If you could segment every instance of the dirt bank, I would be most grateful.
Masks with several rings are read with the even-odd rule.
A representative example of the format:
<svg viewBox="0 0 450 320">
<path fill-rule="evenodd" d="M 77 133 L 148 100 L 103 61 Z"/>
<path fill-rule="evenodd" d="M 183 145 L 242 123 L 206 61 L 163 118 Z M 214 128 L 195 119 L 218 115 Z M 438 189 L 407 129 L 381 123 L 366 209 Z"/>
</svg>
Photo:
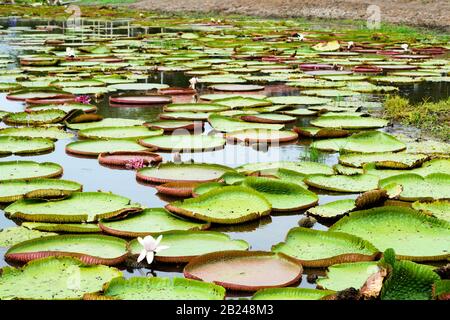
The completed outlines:
<svg viewBox="0 0 450 320">
<path fill-rule="evenodd" d="M 219 12 L 227 14 L 235 14 L 254 15 L 264 17 L 295 17 L 318 18 L 349 19 L 365 19 L 376 14 L 377 7 L 372 7 L 368 12 L 368 7 L 372 5 L 378 6 L 382 22 L 399 23 L 417 26 L 431 27 L 450 30 L 450 0 L 415 0 L 411 1 L 399 0 L 373 0 L 369 1 L 347 0 L 330 1 L 320 0 L 197 0 L 142 0 L 130 6 L 135 8 L 171 12 Z"/>
</svg>

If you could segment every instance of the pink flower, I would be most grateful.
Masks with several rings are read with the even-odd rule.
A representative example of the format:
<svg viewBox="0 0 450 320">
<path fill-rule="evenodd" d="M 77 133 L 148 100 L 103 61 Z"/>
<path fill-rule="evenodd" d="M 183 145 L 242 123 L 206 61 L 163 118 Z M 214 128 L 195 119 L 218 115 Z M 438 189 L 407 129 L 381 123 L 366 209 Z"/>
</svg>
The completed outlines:
<svg viewBox="0 0 450 320">
<path fill-rule="evenodd" d="M 129 159 L 126 164 L 126 168 L 132 170 L 136 170 L 144 167 L 144 159 L 142 158 L 134 157 L 136 158 Z"/>
<path fill-rule="evenodd" d="M 75 98 L 75 101 L 83 104 L 89 104 L 91 100 L 91 98 L 87 95 L 80 95 Z"/>
</svg>

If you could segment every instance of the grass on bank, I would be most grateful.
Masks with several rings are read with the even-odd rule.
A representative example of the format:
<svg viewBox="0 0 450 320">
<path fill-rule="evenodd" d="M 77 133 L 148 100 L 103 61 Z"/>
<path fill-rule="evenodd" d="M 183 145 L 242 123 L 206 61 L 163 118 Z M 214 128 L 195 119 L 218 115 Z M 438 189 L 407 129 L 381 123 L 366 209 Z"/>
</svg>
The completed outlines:
<svg viewBox="0 0 450 320">
<path fill-rule="evenodd" d="M 389 96 L 384 103 L 384 117 L 391 120 L 400 122 L 403 124 L 413 126 L 421 129 L 423 133 L 428 133 L 444 141 L 450 141 L 450 98 L 436 102 L 429 102 L 425 101 L 418 104 L 410 104 L 409 100 L 398 96 Z"/>
</svg>

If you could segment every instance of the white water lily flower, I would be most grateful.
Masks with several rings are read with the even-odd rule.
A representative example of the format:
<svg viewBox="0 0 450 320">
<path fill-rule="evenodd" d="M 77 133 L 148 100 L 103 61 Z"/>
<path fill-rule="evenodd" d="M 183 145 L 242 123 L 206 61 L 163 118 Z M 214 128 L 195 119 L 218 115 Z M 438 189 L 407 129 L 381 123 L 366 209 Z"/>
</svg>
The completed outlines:
<svg viewBox="0 0 450 320">
<path fill-rule="evenodd" d="M 189 81 L 190 85 L 190 89 L 191 88 L 195 90 L 196 89 L 196 85 L 198 81 L 198 78 L 196 77 L 191 78 Z"/>
<path fill-rule="evenodd" d="M 402 44 L 401 47 L 404 51 L 410 51 L 408 49 L 409 45 L 407 44 Z"/>
<path fill-rule="evenodd" d="M 75 57 L 75 50 L 70 47 L 67 47 L 66 50 L 66 56 L 71 57 Z"/>
<path fill-rule="evenodd" d="M 143 238 L 139 237 L 138 238 L 139 243 L 143 246 L 143 248 L 136 262 L 140 262 L 146 258 L 147 263 L 150 264 L 152 263 L 156 254 L 161 251 L 169 248 L 169 246 L 164 246 L 160 245 L 161 239 L 162 241 L 163 236 L 161 235 L 156 239 L 154 239 L 150 234 L 142 239 Z"/>
<path fill-rule="evenodd" d="M 349 41 L 347 45 L 348 50 L 349 49 L 353 47 L 354 46 L 354 42 L 353 41 Z"/>
</svg>

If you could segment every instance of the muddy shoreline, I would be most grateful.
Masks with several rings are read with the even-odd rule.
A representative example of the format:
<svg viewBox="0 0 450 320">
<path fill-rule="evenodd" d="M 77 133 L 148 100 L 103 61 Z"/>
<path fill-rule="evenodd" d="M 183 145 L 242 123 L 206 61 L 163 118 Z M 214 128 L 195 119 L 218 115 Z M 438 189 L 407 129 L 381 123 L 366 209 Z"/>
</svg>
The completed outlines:
<svg viewBox="0 0 450 320">
<path fill-rule="evenodd" d="M 446 0 L 429 1 L 425 0 L 414 1 L 400 0 L 396 1 L 376 0 L 369 1 L 349 0 L 328 1 L 320 0 L 230 0 L 226 1 L 218 0 L 186 0 L 182 1 L 176 0 L 142 0 L 129 6 L 133 8 L 175 13 L 184 13 L 188 12 L 205 13 L 240 14 L 264 17 L 285 18 L 299 17 L 308 18 L 365 20 L 369 18 L 376 19 L 379 15 L 381 23 L 391 23 L 432 28 L 450 32 L 450 2 Z"/>
</svg>

